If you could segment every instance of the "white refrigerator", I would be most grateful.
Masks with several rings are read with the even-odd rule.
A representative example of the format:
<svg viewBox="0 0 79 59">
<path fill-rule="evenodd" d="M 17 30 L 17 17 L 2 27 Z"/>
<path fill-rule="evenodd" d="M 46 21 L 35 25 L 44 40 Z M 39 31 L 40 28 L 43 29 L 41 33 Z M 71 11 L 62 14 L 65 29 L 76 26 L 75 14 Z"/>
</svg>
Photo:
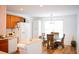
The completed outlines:
<svg viewBox="0 0 79 59">
<path fill-rule="evenodd" d="M 23 23 L 25 22 L 21 22 L 17 24 L 17 36 L 20 42 L 22 39 L 22 41 L 25 40 L 30 40 L 32 37 L 32 24 L 30 23 L 25 23 L 27 22 Z"/>
</svg>

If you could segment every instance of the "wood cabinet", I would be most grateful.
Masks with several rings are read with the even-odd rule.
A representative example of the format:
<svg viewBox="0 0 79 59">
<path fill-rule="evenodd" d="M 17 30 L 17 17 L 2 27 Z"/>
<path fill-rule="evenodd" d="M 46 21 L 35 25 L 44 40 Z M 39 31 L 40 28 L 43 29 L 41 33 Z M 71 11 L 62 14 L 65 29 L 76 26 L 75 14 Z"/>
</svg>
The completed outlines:
<svg viewBox="0 0 79 59">
<path fill-rule="evenodd" d="M 8 53 L 12 53 L 16 52 L 17 48 L 17 38 L 8 38 L 6 39 L 0 39 L 0 51 L 2 51 Z"/>
<path fill-rule="evenodd" d="M 0 40 L 0 51 L 3 51 L 8 53 L 8 40 L 6 39 L 2 40 Z"/>
<path fill-rule="evenodd" d="M 11 19 L 10 15 L 7 15 L 6 22 L 6 26 L 7 28 L 11 28 L 10 23 L 11 25 L 11 20 L 9 19 Z"/>
<path fill-rule="evenodd" d="M 9 29 L 14 29 L 18 22 L 22 22 L 21 21 L 23 18 L 19 16 L 11 15 L 7 14 L 6 18 L 7 16 L 6 24 L 6 28 Z"/>
</svg>

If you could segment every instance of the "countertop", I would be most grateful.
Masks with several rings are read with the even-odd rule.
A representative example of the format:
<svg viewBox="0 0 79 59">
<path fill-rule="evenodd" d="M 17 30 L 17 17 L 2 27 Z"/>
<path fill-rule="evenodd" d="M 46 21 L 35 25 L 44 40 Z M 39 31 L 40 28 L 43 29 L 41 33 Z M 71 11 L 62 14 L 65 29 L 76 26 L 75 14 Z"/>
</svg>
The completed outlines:
<svg viewBox="0 0 79 59">
<path fill-rule="evenodd" d="M 0 39 L 1 40 L 10 40 L 17 37 L 13 36 L 9 36 L 7 37 L 6 37 L 2 39 Z"/>
</svg>

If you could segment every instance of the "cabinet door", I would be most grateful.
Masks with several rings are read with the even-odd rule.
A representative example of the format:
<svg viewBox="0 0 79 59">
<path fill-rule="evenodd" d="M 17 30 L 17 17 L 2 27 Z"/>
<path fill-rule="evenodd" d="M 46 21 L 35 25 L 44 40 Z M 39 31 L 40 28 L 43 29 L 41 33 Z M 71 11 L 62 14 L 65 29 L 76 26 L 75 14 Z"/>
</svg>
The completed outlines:
<svg viewBox="0 0 79 59">
<path fill-rule="evenodd" d="M 18 24 L 16 23 L 21 22 L 21 17 L 17 16 L 15 16 L 15 23 Z"/>
<path fill-rule="evenodd" d="M 15 17 L 11 15 L 7 15 L 6 27 L 9 29 L 13 29 L 14 27 L 14 21 Z"/>
<path fill-rule="evenodd" d="M 17 16 L 11 16 L 11 23 L 12 27 L 10 28 L 15 28 L 17 24 L 17 23 L 21 21 L 21 17 Z"/>
<path fill-rule="evenodd" d="M 13 29 L 14 29 L 18 22 L 21 22 L 22 17 L 11 15 L 7 15 L 6 28 Z"/>
<path fill-rule="evenodd" d="M 9 15 L 5 16 L 7 17 L 6 22 L 6 28 L 11 28 L 11 16 Z"/>
<path fill-rule="evenodd" d="M 3 43 L 5 44 L 1 44 L 0 47 L 0 51 L 7 52 L 8 54 L 8 47 L 7 43 Z"/>
<path fill-rule="evenodd" d="M 7 52 L 8 52 L 8 40 L 0 40 L 0 51 Z"/>
<path fill-rule="evenodd" d="M 15 16 L 11 16 L 11 27 L 12 29 L 15 28 L 16 25 L 15 24 L 16 17 Z"/>
</svg>

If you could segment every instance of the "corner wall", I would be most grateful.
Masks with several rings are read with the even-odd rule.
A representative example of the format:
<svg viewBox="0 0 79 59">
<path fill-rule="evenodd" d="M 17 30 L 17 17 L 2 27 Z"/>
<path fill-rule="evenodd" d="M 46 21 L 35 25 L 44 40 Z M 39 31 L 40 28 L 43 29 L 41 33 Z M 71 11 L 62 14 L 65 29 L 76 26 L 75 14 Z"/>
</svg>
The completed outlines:
<svg viewBox="0 0 79 59">
<path fill-rule="evenodd" d="M 6 6 L 0 6 L 0 35 L 2 35 L 6 33 Z"/>
<path fill-rule="evenodd" d="M 77 43 L 77 53 L 79 53 L 79 11 L 77 14 L 77 41 L 76 39 Z"/>
<path fill-rule="evenodd" d="M 74 40 L 76 40 L 77 35 L 76 37 L 77 33 L 76 35 L 77 29 L 77 22 L 76 15 L 71 15 L 69 16 L 63 17 L 64 21 L 64 28 L 63 26 L 64 29 L 65 37 L 64 41 L 65 45 L 71 45 L 71 41 L 73 38 L 74 35 Z"/>
</svg>

